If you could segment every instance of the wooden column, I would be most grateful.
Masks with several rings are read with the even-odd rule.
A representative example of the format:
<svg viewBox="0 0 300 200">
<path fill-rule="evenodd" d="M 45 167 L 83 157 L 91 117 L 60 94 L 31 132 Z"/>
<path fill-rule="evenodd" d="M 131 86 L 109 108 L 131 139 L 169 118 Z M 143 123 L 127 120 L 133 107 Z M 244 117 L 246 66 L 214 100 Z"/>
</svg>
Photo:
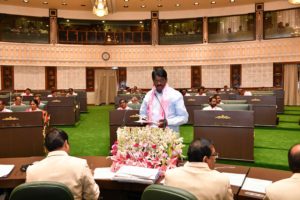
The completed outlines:
<svg viewBox="0 0 300 200">
<path fill-rule="evenodd" d="M 203 17 L 203 41 L 204 45 L 206 43 L 208 43 L 208 21 L 207 17 Z"/>
<path fill-rule="evenodd" d="M 55 9 L 49 9 L 49 13 L 50 27 L 50 44 L 56 44 L 58 43 L 58 39 L 57 37 L 58 33 L 57 20 L 57 10 Z"/>
<path fill-rule="evenodd" d="M 159 30 L 158 25 L 158 13 L 159 15 L 158 11 L 151 11 L 151 15 L 152 31 L 152 45 L 157 45 L 158 43 L 158 28 Z"/>
<path fill-rule="evenodd" d="M 262 40 L 263 38 L 263 18 L 264 4 L 262 3 L 257 3 L 256 5 L 255 3 L 256 17 L 256 40 Z"/>
</svg>

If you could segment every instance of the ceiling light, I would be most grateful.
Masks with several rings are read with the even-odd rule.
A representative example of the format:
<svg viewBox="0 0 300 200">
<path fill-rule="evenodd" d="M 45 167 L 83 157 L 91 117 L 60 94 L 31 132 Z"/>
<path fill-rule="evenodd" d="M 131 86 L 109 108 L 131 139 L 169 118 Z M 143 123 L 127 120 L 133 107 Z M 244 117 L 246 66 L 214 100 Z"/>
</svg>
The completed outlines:
<svg viewBox="0 0 300 200">
<path fill-rule="evenodd" d="M 128 2 L 130 0 L 124 0 L 124 2 Z"/>
<path fill-rule="evenodd" d="M 147 6 L 145 5 L 141 5 L 141 8 L 145 8 Z"/>
<path fill-rule="evenodd" d="M 108 15 L 108 8 L 105 0 L 92 0 L 93 3 L 94 1 L 93 9 L 93 13 L 99 17 L 104 17 L 102 16 Z"/>
<path fill-rule="evenodd" d="M 216 1 L 211 1 L 211 4 L 216 4 Z"/>
<path fill-rule="evenodd" d="M 163 7 L 163 5 L 162 4 L 158 4 L 157 7 Z"/>
<path fill-rule="evenodd" d="M 64 2 L 60 5 L 66 6 L 67 4 L 68 3 Z"/>
<path fill-rule="evenodd" d="M 230 0 L 230 3 L 234 3 L 236 1 L 234 0 Z"/>
<path fill-rule="evenodd" d="M 49 3 L 46 1 L 44 1 L 43 4 L 45 4 L 45 5 Z"/>
<path fill-rule="evenodd" d="M 122 6 L 125 8 L 126 8 L 130 7 L 127 5 Z"/>
<path fill-rule="evenodd" d="M 179 7 L 181 5 L 178 3 L 174 6 Z"/>
<path fill-rule="evenodd" d="M 197 6 L 199 5 L 199 2 L 195 2 L 194 5 Z"/>
<path fill-rule="evenodd" d="M 291 4 L 300 4 L 300 0 L 289 0 L 287 1 Z"/>
<path fill-rule="evenodd" d="M 24 3 L 29 3 L 29 0 L 23 0 Z"/>
</svg>

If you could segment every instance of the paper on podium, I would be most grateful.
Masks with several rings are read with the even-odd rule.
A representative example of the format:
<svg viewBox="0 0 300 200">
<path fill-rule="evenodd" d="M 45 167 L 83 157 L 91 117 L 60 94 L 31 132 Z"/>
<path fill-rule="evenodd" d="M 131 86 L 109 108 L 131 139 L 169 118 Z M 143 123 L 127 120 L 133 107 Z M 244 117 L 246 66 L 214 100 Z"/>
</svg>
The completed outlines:
<svg viewBox="0 0 300 200">
<path fill-rule="evenodd" d="M 155 169 L 142 167 L 132 166 L 122 166 L 116 173 L 112 180 L 114 180 L 126 182 L 132 182 L 143 183 L 148 184 L 155 183 L 159 176 L 159 169 Z"/>
<path fill-rule="evenodd" d="M 137 121 L 135 121 L 135 123 L 146 124 L 151 124 L 158 125 L 158 123 L 153 121 L 143 120 L 145 119 L 141 119 Z"/>
<path fill-rule="evenodd" d="M 246 176 L 246 174 L 240 174 L 232 173 L 222 172 L 222 174 L 224 174 L 228 177 L 230 181 L 230 185 L 237 186 L 239 187 L 242 186 L 244 180 Z"/>
<path fill-rule="evenodd" d="M 111 180 L 115 175 L 115 173 L 111 171 L 111 168 L 109 167 L 105 167 L 103 168 L 96 168 L 94 171 L 94 179 L 109 179 Z"/>
<path fill-rule="evenodd" d="M 13 169 L 14 169 L 15 165 L 0 164 L 0 178 L 2 177 L 6 177 L 10 174 Z"/>
<path fill-rule="evenodd" d="M 265 193 L 265 189 L 268 185 L 272 184 L 272 181 L 259 179 L 251 178 L 246 178 L 246 179 L 242 187 L 242 190 L 244 190 L 256 192 L 261 193 Z"/>
</svg>

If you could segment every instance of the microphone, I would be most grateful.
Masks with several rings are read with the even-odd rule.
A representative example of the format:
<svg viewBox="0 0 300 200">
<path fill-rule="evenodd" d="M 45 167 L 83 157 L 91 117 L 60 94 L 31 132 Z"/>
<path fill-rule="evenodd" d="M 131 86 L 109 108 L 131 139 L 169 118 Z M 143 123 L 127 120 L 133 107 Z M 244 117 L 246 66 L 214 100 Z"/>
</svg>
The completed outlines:
<svg viewBox="0 0 300 200">
<path fill-rule="evenodd" d="M 160 101 L 155 92 L 154 93 L 154 94 L 156 98 L 159 103 L 159 104 L 162 109 L 164 116 L 163 128 L 166 128 L 167 124 L 166 115 L 165 111 Z"/>
<path fill-rule="evenodd" d="M 122 127 L 126 126 L 126 115 L 128 110 L 126 109 L 124 112 L 121 126 Z"/>
</svg>

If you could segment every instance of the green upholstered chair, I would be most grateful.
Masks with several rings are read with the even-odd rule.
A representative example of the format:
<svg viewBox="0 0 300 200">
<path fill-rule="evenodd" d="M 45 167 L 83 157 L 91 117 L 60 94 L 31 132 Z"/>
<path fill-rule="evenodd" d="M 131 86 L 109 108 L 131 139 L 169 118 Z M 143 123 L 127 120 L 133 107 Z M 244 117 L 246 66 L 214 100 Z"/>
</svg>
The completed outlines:
<svg viewBox="0 0 300 200">
<path fill-rule="evenodd" d="M 247 104 L 247 100 L 223 100 L 221 101 L 225 104 Z"/>
<path fill-rule="evenodd" d="M 73 200 L 74 198 L 72 193 L 69 188 L 65 185 L 61 183 L 55 182 L 43 182 L 38 181 L 34 182 L 26 183 L 20 185 L 13 190 L 10 196 L 9 200 Z"/>
<path fill-rule="evenodd" d="M 142 196 L 141 200 L 197 200 L 197 199 L 194 195 L 187 191 L 180 188 L 176 188 L 174 187 L 156 184 L 152 184 L 145 189 L 142 195 Z"/>
<path fill-rule="evenodd" d="M 14 112 L 25 112 L 29 107 L 30 109 L 29 105 L 22 105 L 20 106 L 7 106 L 7 108 L 12 110 Z"/>
</svg>

